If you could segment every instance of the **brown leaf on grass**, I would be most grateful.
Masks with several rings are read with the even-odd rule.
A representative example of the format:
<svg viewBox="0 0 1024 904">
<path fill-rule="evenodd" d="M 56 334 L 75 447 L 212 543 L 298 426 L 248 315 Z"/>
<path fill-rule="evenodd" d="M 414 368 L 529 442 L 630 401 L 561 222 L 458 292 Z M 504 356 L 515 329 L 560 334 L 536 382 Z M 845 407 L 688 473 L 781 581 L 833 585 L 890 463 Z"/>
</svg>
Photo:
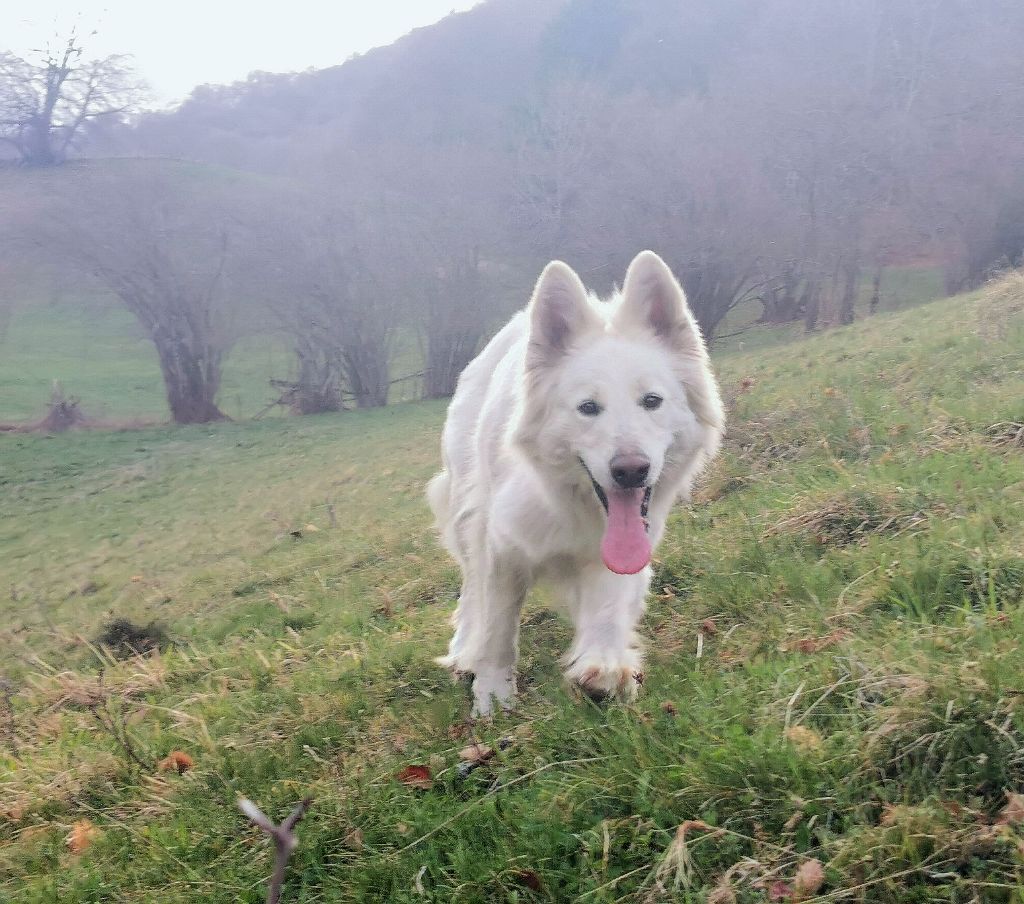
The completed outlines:
<svg viewBox="0 0 1024 904">
<path fill-rule="evenodd" d="M 789 883 L 782 880 L 776 880 L 771 883 L 768 888 L 768 900 L 774 902 L 791 900 L 794 895 L 794 889 Z"/>
<path fill-rule="evenodd" d="M 783 830 L 786 832 L 792 832 L 804 817 L 804 811 L 801 809 L 797 809 L 786 821 L 783 826 Z"/>
<path fill-rule="evenodd" d="M 538 893 L 542 890 L 542 883 L 540 878 L 533 870 L 518 870 L 513 873 L 513 880 L 519 885 L 527 888 Z"/>
<path fill-rule="evenodd" d="M 673 716 L 677 714 L 678 710 L 673 701 L 667 700 L 662 702 L 660 707 L 662 711 L 669 715 Z"/>
<path fill-rule="evenodd" d="M 819 753 L 823 746 L 823 740 L 817 732 L 805 726 L 795 725 L 785 730 L 784 735 L 790 742 L 802 752 L 809 753 Z"/>
<path fill-rule="evenodd" d="M 702 620 L 701 627 L 703 632 L 710 636 L 717 634 L 718 630 L 717 626 L 714 620 L 710 618 Z"/>
<path fill-rule="evenodd" d="M 188 754 L 179 750 L 173 750 L 156 765 L 159 772 L 167 772 L 176 771 L 179 775 L 183 774 L 193 768 L 195 764 L 193 758 Z"/>
<path fill-rule="evenodd" d="M 721 831 L 701 820 L 685 820 L 679 827 L 677 831 L 684 835 L 691 830 L 699 830 L 706 831 L 719 832 Z"/>
<path fill-rule="evenodd" d="M 738 388 L 738 393 L 743 393 L 747 392 L 755 385 L 756 381 L 753 377 L 748 376 L 741 379 Z"/>
<path fill-rule="evenodd" d="M 823 886 L 825 876 L 823 866 L 817 859 L 810 859 L 801 864 L 795 875 L 793 885 L 798 901 L 813 895 Z"/>
<path fill-rule="evenodd" d="M 786 644 L 785 650 L 806 653 L 816 653 L 835 645 L 849 637 L 851 633 L 845 629 L 838 629 L 825 635 L 804 637 Z"/>
<path fill-rule="evenodd" d="M 91 821 L 84 819 L 74 823 L 65 843 L 74 854 L 80 854 L 90 847 L 99 837 L 100 831 Z"/>
<path fill-rule="evenodd" d="M 493 757 L 495 753 L 494 749 L 486 745 L 475 743 L 461 749 L 459 753 L 459 758 L 464 761 L 476 764 L 480 764 L 485 762 Z"/>
<path fill-rule="evenodd" d="M 425 790 L 432 788 L 433 784 L 433 779 L 430 767 L 426 765 L 414 764 L 406 767 L 397 773 L 395 777 L 401 782 L 409 786 Z"/>
<path fill-rule="evenodd" d="M 302 529 L 306 532 L 319 532 L 320 529 L 314 525 L 308 522 Z"/>
<path fill-rule="evenodd" d="M 1005 792 L 1007 799 L 1007 803 L 1001 810 L 995 822 L 998 825 L 1009 825 L 1014 826 L 1024 823 L 1024 795 L 1007 790 Z"/>
</svg>

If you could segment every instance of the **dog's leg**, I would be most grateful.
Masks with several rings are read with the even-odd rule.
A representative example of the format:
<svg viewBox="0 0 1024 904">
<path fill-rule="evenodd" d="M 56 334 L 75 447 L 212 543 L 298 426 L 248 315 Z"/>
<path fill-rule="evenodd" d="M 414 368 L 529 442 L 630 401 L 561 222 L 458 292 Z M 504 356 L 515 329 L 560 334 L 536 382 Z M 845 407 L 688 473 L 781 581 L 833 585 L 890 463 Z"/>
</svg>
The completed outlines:
<svg viewBox="0 0 1024 904">
<path fill-rule="evenodd" d="M 482 617 L 481 608 L 483 596 L 480 561 L 486 553 L 478 539 L 479 519 L 474 509 L 466 508 L 445 529 L 445 541 L 459 565 L 462 573 L 462 580 L 456 610 L 451 618 L 454 632 L 446 655 L 435 660 L 441 665 L 449 669 L 457 676 L 471 672 L 472 668 L 467 654 L 475 648 L 479 622 Z"/>
<path fill-rule="evenodd" d="M 474 673 L 473 690 L 473 715 L 486 716 L 492 711 L 494 698 L 501 706 L 510 707 L 515 693 L 515 668 L 518 657 L 518 642 L 521 610 L 528 586 L 524 571 L 515 562 L 492 554 L 489 558 L 483 585 L 483 595 L 473 638 L 466 641 L 473 644 L 472 650 L 466 650 L 464 658 L 471 663 L 470 670 Z"/>
<path fill-rule="evenodd" d="M 574 642 L 563 660 L 567 667 L 566 677 L 597 698 L 612 695 L 628 701 L 635 697 L 638 683 L 642 678 L 642 656 L 635 630 L 643 611 L 650 575 L 648 568 L 636 575 L 616 575 L 602 566 L 592 566 L 581 571 L 572 592 L 571 611 L 575 626 Z"/>
</svg>

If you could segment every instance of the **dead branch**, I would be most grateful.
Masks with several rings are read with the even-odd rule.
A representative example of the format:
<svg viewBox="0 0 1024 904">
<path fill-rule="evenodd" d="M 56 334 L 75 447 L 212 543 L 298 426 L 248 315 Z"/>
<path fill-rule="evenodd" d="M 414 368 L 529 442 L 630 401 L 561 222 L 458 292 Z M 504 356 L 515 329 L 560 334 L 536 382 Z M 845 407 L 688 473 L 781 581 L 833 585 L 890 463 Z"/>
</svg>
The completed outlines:
<svg viewBox="0 0 1024 904">
<path fill-rule="evenodd" d="M 270 884 L 268 888 L 267 904 L 279 904 L 288 859 L 299 843 L 293 829 L 313 803 L 312 798 L 307 798 L 297 805 L 285 820 L 276 826 L 251 800 L 243 798 L 238 801 L 239 809 L 248 819 L 271 837 L 274 843 L 275 853 L 275 864 Z"/>
<path fill-rule="evenodd" d="M 127 758 L 137 765 L 145 772 L 151 772 L 153 768 L 153 762 L 147 763 L 137 751 L 123 723 L 119 724 L 110 708 L 110 694 L 105 690 L 103 670 L 99 676 L 97 696 L 86 703 L 87 707 L 103 730 L 111 736 Z"/>
</svg>

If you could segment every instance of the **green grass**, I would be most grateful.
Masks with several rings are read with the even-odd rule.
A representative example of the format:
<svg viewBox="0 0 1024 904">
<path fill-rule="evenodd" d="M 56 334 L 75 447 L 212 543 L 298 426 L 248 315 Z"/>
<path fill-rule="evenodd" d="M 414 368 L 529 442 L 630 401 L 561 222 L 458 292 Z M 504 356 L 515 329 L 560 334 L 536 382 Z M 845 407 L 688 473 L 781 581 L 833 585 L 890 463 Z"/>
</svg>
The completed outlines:
<svg viewBox="0 0 1024 904">
<path fill-rule="evenodd" d="M 314 798 L 289 869 L 284 901 L 702 901 L 727 884 L 739 902 L 761 901 L 811 857 L 826 866 L 820 900 L 871 902 L 1021 902 L 1024 861 L 1017 819 L 995 824 L 1009 792 L 1024 792 L 1024 653 L 1018 640 L 1024 627 L 1024 454 L 1005 425 L 1024 422 L 1024 303 L 1019 285 L 895 313 L 778 347 L 731 351 L 717 361 L 731 410 L 728 445 L 690 509 L 676 512 L 658 558 L 654 594 L 643 629 L 651 647 L 645 686 L 636 705 L 600 707 L 574 699 L 557 667 L 570 631 L 543 594 L 531 598 L 524 623 L 521 704 L 517 712 L 468 728 L 469 696 L 431 661 L 444 650 L 458 574 L 433 541 L 421 489 L 436 463 L 443 404 L 420 404 L 330 417 L 58 436 L 0 435 L 0 649 L 14 692 L 15 756 L 0 707 L 0 898 L 12 902 L 258 902 L 271 866 L 267 843 L 236 811 L 242 793 L 279 818 L 306 794 Z M 160 653 L 116 662 L 91 642 L 113 615 L 160 623 L 175 643 Z M 146 766 L 178 749 L 196 760 L 184 775 L 139 768 L 89 709 L 100 695 Z M 502 751 L 468 775 L 460 775 L 458 751 L 474 737 Z M 431 767 L 433 787 L 412 789 L 394 776 L 411 763 Z M 77 854 L 64 841 L 81 819 L 96 826 L 92 844 Z M 120 384 L 96 369 L 96 398 L 119 398 Z"/>
<path fill-rule="evenodd" d="M 26 305 L 17 311 L 0 343 L 0 421 L 30 421 L 43 416 L 54 379 L 60 382 L 67 393 L 78 398 L 88 418 L 112 421 L 164 421 L 169 415 L 155 350 L 129 313 L 106 298 L 89 302 Z M 218 402 L 231 418 L 252 417 L 274 397 L 269 378 L 287 378 L 292 360 L 286 346 L 272 338 L 254 335 L 236 344 L 227 358 Z"/>
</svg>

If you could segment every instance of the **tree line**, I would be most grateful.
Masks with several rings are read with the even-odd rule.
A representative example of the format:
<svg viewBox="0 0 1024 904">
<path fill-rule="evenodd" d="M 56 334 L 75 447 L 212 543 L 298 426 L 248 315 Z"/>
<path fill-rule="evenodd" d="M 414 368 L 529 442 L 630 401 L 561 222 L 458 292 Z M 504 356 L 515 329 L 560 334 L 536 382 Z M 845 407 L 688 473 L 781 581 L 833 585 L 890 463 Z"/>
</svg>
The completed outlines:
<svg viewBox="0 0 1024 904">
<path fill-rule="evenodd" d="M 808 330 L 852 321 L 865 285 L 875 308 L 887 266 L 924 259 L 942 270 L 949 293 L 973 287 L 999 267 L 1020 266 L 1024 241 L 1024 7 L 1011 0 L 892 0 L 886 3 L 790 0 L 568 0 L 555 4 L 494 0 L 378 53 L 322 73 L 254 77 L 241 85 L 199 89 L 177 111 L 123 120 L 116 82 L 89 113 L 52 118 L 49 155 L 24 156 L 39 144 L 38 111 L 4 133 L 28 163 L 54 163 L 75 150 L 88 156 L 42 178 L 7 177 L 8 198 L 19 197 L 16 234 L 110 290 L 135 315 L 157 348 L 173 418 L 181 423 L 216 419 L 220 364 L 234 339 L 248 330 L 271 330 L 288 338 L 296 361 L 288 399 L 302 413 L 386 404 L 397 357 L 421 361 L 423 395 L 442 398 L 492 329 L 527 298 L 530 280 L 551 257 L 568 260 L 596 290 L 607 291 L 638 248 L 655 248 L 679 274 L 701 327 L 713 339 L 738 307 L 771 324 L 802 320 Z M 58 76 L 35 72 L 36 93 L 21 92 L 23 113 L 65 69 L 63 84 L 79 85 L 93 71 L 77 54 L 48 61 Z M 28 76 L 0 55 L 0 110 L 14 110 L 9 85 Z M 157 157 L 170 153 L 195 162 L 96 158 Z"/>
</svg>

